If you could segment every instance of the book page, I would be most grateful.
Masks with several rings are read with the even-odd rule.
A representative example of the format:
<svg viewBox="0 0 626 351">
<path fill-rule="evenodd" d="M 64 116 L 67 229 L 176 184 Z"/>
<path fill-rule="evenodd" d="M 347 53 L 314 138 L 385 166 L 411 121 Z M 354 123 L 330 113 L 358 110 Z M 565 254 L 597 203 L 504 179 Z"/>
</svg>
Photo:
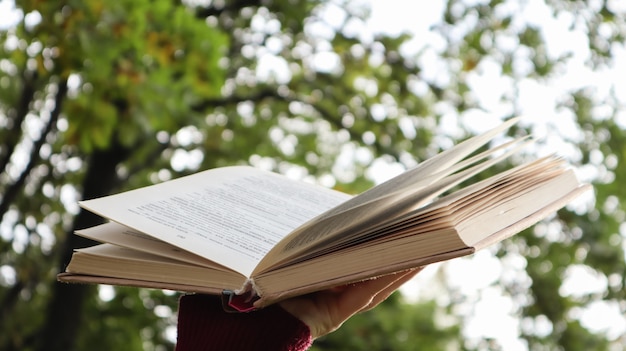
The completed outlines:
<svg viewBox="0 0 626 351">
<path fill-rule="evenodd" d="M 213 169 L 159 184 L 97 199 L 80 202 L 81 206 L 102 216 L 230 268 L 248 277 L 264 255 L 280 240 L 301 224 L 348 199 L 349 195 L 311 184 L 292 180 L 280 175 L 245 166 Z"/>
<path fill-rule="evenodd" d="M 210 268 L 186 264 L 182 262 L 110 244 L 102 244 L 75 250 L 65 272 L 74 275 L 87 275 L 100 280 L 99 283 L 107 283 L 111 278 L 127 280 L 130 285 L 143 285 L 149 287 L 168 285 L 177 290 L 188 291 L 185 287 L 194 286 L 203 286 L 212 290 L 237 289 L 243 285 L 247 278 L 238 273 L 228 270 L 215 270 Z"/>
<path fill-rule="evenodd" d="M 427 204 L 438 196 L 512 155 L 531 142 L 524 138 L 520 138 L 496 148 L 481 153 L 464 161 L 459 161 L 436 174 L 430 175 L 408 172 L 412 177 L 402 176 L 404 185 L 397 189 L 390 188 L 386 193 L 371 201 L 348 208 L 337 214 L 337 207 L 320 216 L 298 228 L 274 247 L 271 251 L 259 265 L 254 273 L 266 270 L 275 265 L 283 265 L 294 259 L 299 260 L 305 257 L 314 256 L 326 251 L 331 247 L 338 247 L 347 242 L 354 241 L 356 237 L 363 239 L 365 235 L 374 232 L 378 228 L 386 225 L 391 221 Z M 346 203 L 355 202 L 351 200 L 339 206 L 344 208 Z M 497 152 L 503 152 L 497 156 L 492 155 Z M 470 154 L 469 149 L 463 153 Z"/>
<path fill-rule="evenodd" d="M 272 268 L 254 276 L 257 289 L 271 296 L 273 291 L 287 291 L 305 289 L 318 282 L 336 281 L 341 278 L 343 284 L 363 277 L 362 273 L 377 270 L 382 274 L 415 267 L 442 259 L 442 255 L 473 251 L 502 240 L 532 225 L 563 207 L 582 192 L 591 190 L 588 185 L 581 185 L 571 169 L 561 159 L 549 157 L 540 162 L 527 164 L 495 182 L 487 180 L 482 185 L 463 192 L 462 197 L 455 194 L 436 202 L 426 211 L 418 210 L 400 222 L 394 222 L 390 227 L 381 229 L 380 235 L 367 237 L 365 241 L 355 241 L 339 248 L 334 247 L 323 254 L 314 255 L 305 260 L 301 259 L 291 264 Z M 291 279 L 280 279 L 288 275 Z"/>
<path fill-rule="evenodd" d="M 524 141 L 524 137 L 491 149 L 478 156 L 467 161 L 466 166 L 456 167 L 461 161 L 492 140 L 495 136 L 518 122 L 520 117 L 511 119 L 484 133 L 468 139 L 428 159 L 411 169 L 352 198 L 322 215 L 320 219 L 336 215 L 361 205 L 382 199 L 392 193 L 398 193 L 408 191 L 415 191 L 428 186 L 470 164 L 481 160 L 514 144 Z"/>
<path fill-rule="evenodd" d="M 184 262 L 211 268 L 225 270 L 226 268 L 216 264 L 216 263 L 167 243 L 163 241 L 137 231 L 115 222 L 108 222 L 103 224 L 88 228 L 76 231 L 75 234 L 102 243 L 107 243 L 168 258 L 178 260 Z"/>
</svg>

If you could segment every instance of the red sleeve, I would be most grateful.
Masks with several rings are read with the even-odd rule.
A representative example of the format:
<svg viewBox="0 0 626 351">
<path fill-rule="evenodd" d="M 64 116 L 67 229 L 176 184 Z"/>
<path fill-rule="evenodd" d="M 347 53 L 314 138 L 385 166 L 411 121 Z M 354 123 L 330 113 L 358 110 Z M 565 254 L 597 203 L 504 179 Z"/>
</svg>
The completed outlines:
<svg viewBox="0 0 626 351">
<path fill-rule="evenodd" d="M 256 350 L 279 351 L 305 351 L 311 346 L 312 340 L 308 326 L 278 306 L 272 306 L 256 311 L 248 313 L 228 313 L 223 310 L 220 298 L 213 296 L 196 294 L 183 296 L 180 301 L 178 315 L 178 337 L 176 351 L 197 351 L 220 350 L 241 351 Z"/>
</svg>

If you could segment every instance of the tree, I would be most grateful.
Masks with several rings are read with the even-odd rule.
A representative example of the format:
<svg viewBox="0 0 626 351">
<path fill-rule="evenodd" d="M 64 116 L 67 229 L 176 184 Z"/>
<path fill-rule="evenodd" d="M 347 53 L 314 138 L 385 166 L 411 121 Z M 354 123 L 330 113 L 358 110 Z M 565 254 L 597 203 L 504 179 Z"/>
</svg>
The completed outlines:
<svg viewBox="0 0 626 351">
<path fill-rule="evenodd" d="M 216 69 L 227 39 L 220 31 L 210 28 L 186 8 L 168 3 L 125 1 L 110 5 L 100 2 L 75 2 L 46 4 L 27 2 L 18 4 L 27 16 L 16 27 L 4 33 L 3 68 L 3 120 L 5 125 L 2 148 L 3 194 L 0 211 L 9 227 L 9 240 L 4 242 L 4 267 L 9 267 L 13 277 L 2 294 L 3 324 L 8 332 L 1 342 L 8 349 L 69 349 L 93 344 L 107 350 L 121 341 L 128 345 L 141 345 L 140 330 L 159 336 L 154 330 L 159 318 L 136 309 L 163 298 L 153 294 L 121 293 L 118 305 L 136 306 L 126 312 L 136 323 L 118 323 L 116 318 L 94 318 L 117 309 L 115 304 L 95 305 L 95 291 L 93 287 L 54 284 L 54 275 L 66 263 L 73 248 L 89 244 L 70 234 L 74 229 L 97 223 L 93 216 L 78 211 L 72 203 L 77 199 L 103 195 L 132 184 L 132 176 L 146 177 L 146 171 L 136 171 L 134 167 L 162 167 L 161 153 L 167 150 L 170 141 L 158 142 L 156 133 L 172 134 L 198 116 L 190 108 L 196 99 L 218 96 L 224 79 L 222 70 Z M 96 341 L 103 327 L 111 333 L 134 337 L 107 338 L 108 342 Z M 173 307 L 175 300 L 161 305 Z M 154 339 L 156 344 L 164 342 L 161 337 Z M 92 333 L 79 333 L 79 327 Z M 21 164 L 26 153 L 27 164 Z M 177 96 L 169 100 L 162 96 Z"/>
<path fill-rule="evenodd" d="M 524 5 L 509 1 L 475 2 L 448 0 L 433 32 L 446 45 L 411 51 L 411 33 L 395 36 L 368 32 L 363 22 L 369 13 L 361 3 L 293 0 L 208 2 L 199 4 L 155 0 L 68 2 L 16 1 L 16 8 L 25 15 L 0 33 L 3 43 L 0 49 L 0 251 L 0 348 L 9 350 L 134 349 L 172 349 L 171 333 L 177 299 L 176 293 L 140 289 L 58 285 L 54 279 L 74 248 L 91 244 L 71 235 L 73 229 L 94 224 L 99 220 L 78 209 L 75 201 L 158 182 L 203 169 L 244 162 L 354 193 L 361 191 L 374 182 L 370 172 L 373 167 L 409 167 L 476 131 L 471 121 L 486 119 L 485 109 L 502 118 L 528 110 L 520 94 L 526 84 L 544 85 L 558 79 L 574 55 L 552 53 L 546 29 L 522 17 Z M 588 178 L 596 183 L 596 208 L 572 208 L 497 248 L 504 262 L 512 257 L 523 260 L 526 269 L 517 269 L 517 279 L 499 278 L 495 283 L 518 304 L 515 312 L 528 327 L 520 327 L 520 338 L 530 349 L 565 348 L 607 349 L 621 341 L 588 328 L 574 314 L 594 302 L 606 301 L 624 304 L 623 197 L 617 181 L 623 174 L 623 100 L 616 89 L 605 96 L 581 85 L 561 92 L 555 111 L 561 120 L 552 132 L 567 124 L 575 126 L 576 134 L 561 137 L 582 170 L 595 170 Z M 348 337 L 367 335 L 368 342 L 387 349 L 411 349 L 418 342 L 423 349 L 442 349 L 448 343 L 462 349 L 498 348 L 497 341 L 462 340 L 468 302 L 460 293 L 450 290 L 450 304 L 444 308 L 437 299 L 413 305 L 395 299 L 349 322 L 337 333 L 319 341 L 316 349 L 358 349 L 363 339 Z M 611 1 L 590 8 L 582 1 L 550 0 L 547 17 L 569 21 L 573 29 L 586 32 L 587 69 L 597 72 L 611 65 L 626 31 L 622 11 Z M 566 273 L 580 266 L 607 280 L 606 289 L 581 296 L 559 293 Z M 477 82 L 493 69 L 505 81 L 495 98 L 504 106 L 500 111 L 485 103 Z M 552 331 L 542 334 L 532 327 L 537 320 L 547 320 Z M 447 318 L 459 322 L 452 326 L 440 322 Z"/>
</svg>

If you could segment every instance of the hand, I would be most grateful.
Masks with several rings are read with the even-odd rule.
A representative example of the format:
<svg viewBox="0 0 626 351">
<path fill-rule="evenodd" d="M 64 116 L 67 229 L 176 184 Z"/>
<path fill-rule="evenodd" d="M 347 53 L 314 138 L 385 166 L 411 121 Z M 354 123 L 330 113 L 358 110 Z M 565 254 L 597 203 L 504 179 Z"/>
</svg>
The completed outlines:
<svg viewBox="0 0 626 351">
<path fill-rule="evenodd" d="M 373 279 L 334 288 L 303 296 L 292 298 L 279 303 L 282 308 L 308 325 L 313 339 L 330 333 L 337 329 L 347 320 L 354 315 L 374 308 L 388 297 L 401 286 L 424 268 L 422 267 L 413 270 L 392 274 Z"/>
</svg>

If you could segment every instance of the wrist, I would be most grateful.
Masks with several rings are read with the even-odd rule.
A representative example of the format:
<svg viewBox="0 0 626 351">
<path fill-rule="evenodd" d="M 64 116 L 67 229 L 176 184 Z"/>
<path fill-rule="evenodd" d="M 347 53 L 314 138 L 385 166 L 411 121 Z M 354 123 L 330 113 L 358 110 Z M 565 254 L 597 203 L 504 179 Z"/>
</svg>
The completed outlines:
<svg viewBox="0 0 626 351">
<path fill-rule="evenodd" d="M 293 351 L 304 351 L 311 345 L 312 339 L 310 327 L 277 305 L 272 306 L 256 311 L 248 313 L 229 313 L 224 311 L 219 298 L 212 296 L 196 294 L 183 296 L 180 300 L 178 322 L 178 338 L 177 351 L 196 350 L 212 350 L 227 349 L 232 351 L 258 349 Z"/>
</svg>

